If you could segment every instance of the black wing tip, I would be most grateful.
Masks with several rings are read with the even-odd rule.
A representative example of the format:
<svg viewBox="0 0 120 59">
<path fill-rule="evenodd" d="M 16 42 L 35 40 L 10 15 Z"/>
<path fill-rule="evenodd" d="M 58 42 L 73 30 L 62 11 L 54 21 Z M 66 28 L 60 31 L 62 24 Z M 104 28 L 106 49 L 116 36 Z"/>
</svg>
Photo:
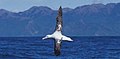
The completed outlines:
<svg viewBox="0 0 120 59">
<path fill-rule="evenodd" d="M 61 5 L 58 11 L 58 15 L 61 16 L 62 16 L 62 8 Z"/>
<path fill-rule="evenodd" d="M 59 7 L 62 9 L 62 6 Z"/>
<path fill-rule="evenodd" d="M 62 10 L 62 6 L 60 6 L 59 10 Z"/>
</svg>

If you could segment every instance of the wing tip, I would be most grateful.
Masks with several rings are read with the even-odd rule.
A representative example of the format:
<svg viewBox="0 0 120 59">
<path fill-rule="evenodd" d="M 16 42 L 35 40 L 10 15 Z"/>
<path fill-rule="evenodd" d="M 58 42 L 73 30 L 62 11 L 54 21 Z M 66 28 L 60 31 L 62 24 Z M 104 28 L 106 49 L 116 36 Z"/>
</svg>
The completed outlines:
<svg viewBox="0 0 120 59">
<path fill-rule="evenodd" d="M 62 6 L 60 6 L 60 9 L 62 9 Z"/>
<path fill-rule="evenodd" d="M 59 13 L 62 13 L 62 6 L 60 6 L 59 9 Z"/>
</svg>

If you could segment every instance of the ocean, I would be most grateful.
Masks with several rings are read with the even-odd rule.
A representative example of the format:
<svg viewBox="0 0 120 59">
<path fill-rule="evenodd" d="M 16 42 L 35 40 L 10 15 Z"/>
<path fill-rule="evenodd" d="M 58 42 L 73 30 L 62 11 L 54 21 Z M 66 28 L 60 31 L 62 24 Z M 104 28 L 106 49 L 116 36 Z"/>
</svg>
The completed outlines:
<svg viewBox="0 0 120 59">
<path fill-rule="evenodd" d="M 48 39 L 44 40 L 40 39 L 43 37 L 0 37 L 0 59 L 120 59 L 120 37 L 118 36 L 109 36 L 93 37 L 95 36 L 88 37 L 84 37 L 80 36 L 82 37 L 73 37 L 71 38 L 75 41 L 72 42 L 62 41 L 61 50 L 61 55 L 59 56 L 55 56 L 54 53 L 54 40 L 52 39 Z"/>
</svg>

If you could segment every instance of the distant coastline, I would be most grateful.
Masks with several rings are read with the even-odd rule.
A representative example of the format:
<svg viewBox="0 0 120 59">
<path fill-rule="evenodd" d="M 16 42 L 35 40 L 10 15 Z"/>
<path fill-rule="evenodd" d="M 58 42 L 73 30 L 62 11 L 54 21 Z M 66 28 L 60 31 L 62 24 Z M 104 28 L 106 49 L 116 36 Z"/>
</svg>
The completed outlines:
<svg viewBox="0 0 120 59">
<path fill-rule="evenodd" d="M 65 25 L 63 30 L 63 34 L 70 36 L 120 36 L 120 17 L 120 3 L 109 3 L 105 5 L 103 4 L 95 4 L 89 5 L 79 6 L 74 9 L 69 8 L 63 8 L 63 24 Z M 54 27 L 57 12 L 54 10 L 48 7 L 44 6 L 34 6 L 29 9 L 22 12 L 14 12 L 8 11 L 4 9 L 0 9 L 0 37 L 12 37 L 29 36 L 44 36 L 44 35 L 52 33 L 55 28 Z"/>
</svg>

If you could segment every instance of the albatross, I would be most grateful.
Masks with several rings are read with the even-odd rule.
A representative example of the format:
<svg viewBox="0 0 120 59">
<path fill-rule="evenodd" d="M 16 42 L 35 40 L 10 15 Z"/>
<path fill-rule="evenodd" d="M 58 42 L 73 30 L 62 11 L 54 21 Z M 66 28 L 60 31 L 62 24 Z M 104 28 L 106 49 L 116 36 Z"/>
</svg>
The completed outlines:
<svg viewBox="0 0 120 59">
<path fill-rule="evenodd" d="M 72 39 L 66 36 L 62 35 L 62 28 L 63 24 L 62 17 L 62 8 L 61 5 L 58 11 L 58 14 L 56 20 L 56 25 L 55 32 L 53 34 L 49 35 L 46 35 L 43 39 L 42 37 L 43 41 L 45 39 L 53 38 L 54 40 L 54 52 L 56 56 L 60 55 L 60 51 L 61 45 L 62 40 L 69 41 L 74 41 Z"/>
</svg>

